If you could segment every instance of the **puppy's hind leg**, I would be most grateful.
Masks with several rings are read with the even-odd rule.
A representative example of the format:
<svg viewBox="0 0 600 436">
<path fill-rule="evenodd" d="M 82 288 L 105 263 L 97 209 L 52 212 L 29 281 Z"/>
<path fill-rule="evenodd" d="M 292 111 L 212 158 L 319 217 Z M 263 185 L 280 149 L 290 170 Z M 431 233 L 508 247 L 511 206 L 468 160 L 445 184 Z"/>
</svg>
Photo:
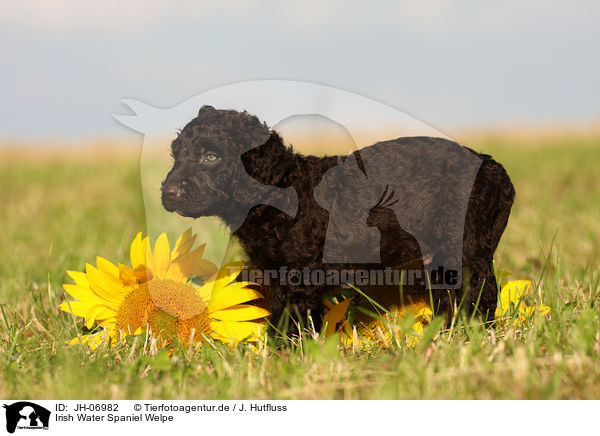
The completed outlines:
<svg viewBox="0 0 600 436">
<path fill-rule="evenodd" d="M 467 301 L 470 310 L 476 309 L 486 320 L 493 320 L 498 298 L 498 289 L 494 273 L 493 258 L 496 249 L 507 224 L 515 194 L 514 188 L 507 173 L 501 165 L 489 159 L 484 161 L 476 180 L 476 190 L 472 193 L 467 214 L 465 228 L 465 237 L 463 241 L 463 262 L 471 271 L 470 289 Z M 478 299 L 480 304 L 475 309 Z"/>
</svg>

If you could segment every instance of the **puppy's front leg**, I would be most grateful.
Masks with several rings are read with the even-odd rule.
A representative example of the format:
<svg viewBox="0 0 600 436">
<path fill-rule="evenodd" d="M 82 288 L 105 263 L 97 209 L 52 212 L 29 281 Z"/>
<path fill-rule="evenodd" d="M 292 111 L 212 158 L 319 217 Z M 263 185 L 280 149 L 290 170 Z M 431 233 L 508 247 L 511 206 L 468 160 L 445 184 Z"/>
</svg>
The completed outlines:
<svg viewBox="0 0 600 436">
<path fill-rule="evenodd" d="M 283 316 L 288 308 L 290 317 L 288 327 L 288 334 L 295 335 L 299 334 L 298 327 L 298 322 L 302 328 L 314 329 L 316 332 L 320 332 L 322 326 L 323 306 L 322 300 L 325 290 L 323 286 L 301 285 L 278 285 L 270 286 L 271 322 L 276 328 L 283 328 Z M 298 319 L 298 314 L 305 314 L 310 316 L 310 318 Z"/>
</svg>

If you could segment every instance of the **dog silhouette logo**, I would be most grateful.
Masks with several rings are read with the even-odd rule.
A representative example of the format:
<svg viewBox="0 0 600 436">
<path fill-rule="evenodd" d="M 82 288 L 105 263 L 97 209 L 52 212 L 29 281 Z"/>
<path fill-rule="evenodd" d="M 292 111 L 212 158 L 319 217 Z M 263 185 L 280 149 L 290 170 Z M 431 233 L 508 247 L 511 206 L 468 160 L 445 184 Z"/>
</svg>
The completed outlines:
<svg viewBox="0 0 600 436">
<path fill-rule="evenodd" d="M 16 429 L 48 429 L 51 412 L 45 408 L 32 402 L 21 401 L 8 405 L 4 405 L 6 416 L 6 428 L 9 433 L 14 433 Z"/>
</svg>

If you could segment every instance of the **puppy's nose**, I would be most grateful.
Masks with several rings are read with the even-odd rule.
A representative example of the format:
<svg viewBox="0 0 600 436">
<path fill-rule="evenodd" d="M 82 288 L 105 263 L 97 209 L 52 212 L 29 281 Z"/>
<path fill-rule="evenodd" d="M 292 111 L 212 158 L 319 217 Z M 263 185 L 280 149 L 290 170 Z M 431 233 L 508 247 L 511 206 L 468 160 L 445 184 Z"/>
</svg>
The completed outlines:
<svg viewBox="0 0 600 436">
<path fill-rule="evenodd" d="M 170 185 L 165 185 L 163 189 L 163 195 L 171 199 L 176 198 L 180 193 L 180 188 L 176 185 L 168 184 Z"/>
</svg>

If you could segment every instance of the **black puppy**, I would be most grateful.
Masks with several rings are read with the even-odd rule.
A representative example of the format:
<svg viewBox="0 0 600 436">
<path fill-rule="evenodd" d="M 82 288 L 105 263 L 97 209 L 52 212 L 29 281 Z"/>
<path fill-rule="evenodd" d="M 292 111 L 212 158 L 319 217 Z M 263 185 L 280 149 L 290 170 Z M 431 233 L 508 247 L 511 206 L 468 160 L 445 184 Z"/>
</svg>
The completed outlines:
<svg viewBox="0 0 600 436">
<path fill-rule="evenodd" d="M 413 268 L 425 272 L 422 280 L 411 283 L 407 290 L 432 289 L 438 311 L 449 311 L 458 300 L 471 312 L 476 307 L 486 319 L 493 319 L 497 298 L 497 286 L 493 272 L 493 255 L 507 223 L 514 196 L 514 188 L 504 168 L 489 156 L 477 153 L 445 139 L 424 137 L 404 138 L 379 143 L 356 152 L 348 158 L 304 156 L 285 146 L 280 136 L 248 113 L 202 106 L 197 117 L 189 123 L 172 143 L 173 167 L 163 183 L 162 202 L 166 209 L 188 217 L 220 216 L 241 242 L 254 268 L 273 271 L 291 270 L 308 271 L 334 271 Z M 303 315 L 312 314 L 316 329 L 320 329 L 323 295 L 329 287 L 343 284 L 303 279 L 293 281 L 274 280 L 269 284 L 272 320 L 276 325 L 288 303 Z M 457 270 L 453 282 L 432 286 L 428 274 L 440 268 Z M 463 269 L 470 274 L 469 284 L 461 284 Z M 291 187 L 298 196 L 289 196 Z"/>
</svg>

